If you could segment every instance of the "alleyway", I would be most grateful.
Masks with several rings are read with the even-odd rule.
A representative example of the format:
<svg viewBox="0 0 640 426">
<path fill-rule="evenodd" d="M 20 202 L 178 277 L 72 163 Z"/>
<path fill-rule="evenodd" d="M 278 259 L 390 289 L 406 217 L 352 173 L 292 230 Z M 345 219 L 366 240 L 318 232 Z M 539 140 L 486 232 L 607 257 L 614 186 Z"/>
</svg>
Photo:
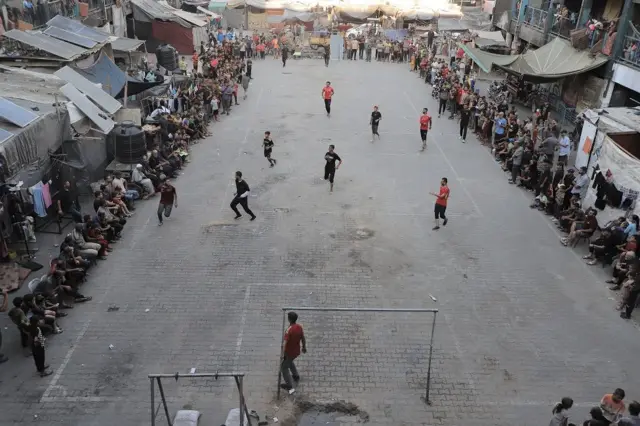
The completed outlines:
<svg viewBox="0 0 640 426">
<path fill-rule="evenodd" d="M 466 144 L 459 142 L 457 122 L 438 117 L 430 89 L 404 65 L 357 62 L 332 63 L 328 69 L 319 61 L 290 61 L 284 70 L 278 60 L 256 61 L 248 100 L 212 128 L 213 136 L 193 148 L 192 162 L 176 183 L 180 205 L 162 228 L 155 225 L 156 200 L 141 203 L 111 258 L 94 271 L 85 291 L 95 300 L 71 310 L 64 333 L 49 340 L 48 359 L 56 374 L 43 381 L 35 376 L 32 360 L 19 355 L 19 344 L 4 343 L 11 360 L 0 367 L 0 424 L 149 425 L 149 373 L 246 371 L 246 394 L 249 407 L 285 419 L 287 414 L 274 411 L 282 306 L 438 308 L 432 383 L 432 407 L 420 401 L 426 378 L 430 317 L 416 314 L 301 313 L 300 321 L 306 329 L 309 349 L 298 364 L 304 379 L 294 397 L 313 400 L 344 399 L 358 405 L 375 425 L 538 425 L 547 423 L 553 402 L 566 395 L 576 400 L 575 414 L 583 418 L 604 393 L 622 386 L 631 400 L 640 398 L 640 379 L 629 371 L 640 348 L 634 324 L 620 320 L 600 269 L 587 268 L 576 253 L 560 245 L 555 230 L 543 216 L 529 208 L 529 196 L 507 183 L 507 178 L 471 133 Z M 232 380 L 167 383 L 165 390 L 174 410 L 188 403 L 205 413 L 202 424 L 221 425 L 236 399 Z M 229 205 L 234 192 L 233 173 L 241 169 L 251 189 L 250 205 L 259 218 L 234 221 Z M 433 197 L 442 176 L 448 177 L 451 191 L 448 226 L 433 232 Z M 325 151 L 332 143 L 343 160 L 332 195 L 322 176 Z M 418 115 L 424 106 L 435 116 L 426 152 L 419 153 Z M 270 170 L 261 149 L 263 131 L 272 131 L 278 165 Z M 382 139 L 371 144 L 368 123 L 373 104 L 380 106 Z M 325 117 L 320 91 L 328 79 L 335 89 L 332 118 Z M 6 316 L 0 320 L 5 336 L 15 331 Z M 106 309 L 113 303 L 121 308 L 114 313 Z"/>
</svg>

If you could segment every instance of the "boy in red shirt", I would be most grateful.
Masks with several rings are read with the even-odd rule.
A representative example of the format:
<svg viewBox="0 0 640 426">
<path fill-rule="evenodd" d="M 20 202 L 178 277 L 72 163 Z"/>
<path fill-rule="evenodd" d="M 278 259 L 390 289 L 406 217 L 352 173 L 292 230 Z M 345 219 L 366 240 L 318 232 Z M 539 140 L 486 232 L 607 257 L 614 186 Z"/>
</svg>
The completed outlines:
<svg viewBox="0 0 640 426">
<path fill-rule="evenodd" d="M 334 89 L 331 87 L 331 83 L 327 80 L 325 87 L 323 87 L 322 92 L 322 96 L 324 100 L 326 112 L 327 112 L 327 116 L 330 116 L 331 108 L 331 103 L 332 97 L 334 93 Z"/>
<path fill-rule="evenodd" d="M 420 126 L 420 132 L 422 143 L 422 150 L 426 150 L 426 146 L 427 136 L 428 130 L 430 130 L 432 126 L 432 119 L 428 113 L 428 109 L 424 107 L 423 113 L 419 120 Z"/>
<path fill-rule="evenodd" d="M 279 386 L 288 391 L 293 389 L 293 381 L 299 382 L 300 378 L 299 374 L 294 364 L 294 360 L 302 353 L 306 353 L 306 342 L 302 326 L 297 324 L 298 314 L 292 311 L 288 313 L 289 326 L 285 332 L 283 346 L 283 358 L 281 364 L 281 371 L 284 382 Z"/>
<path fill-rule="evenodd" d="M 439 223 L 439 219 L 442 218 L 443 220 L 443 226 L 446 226 L 448 220 L 445 215 L 449 194 L 448 181 L 446 177 L 442 177 L 441 184 L 439 194 L 433 193 L 429 193 L 434 196 L 437 197 L 434 209 L 435 217 L 435 225 L 433 230 L 437 230 L 440 229 Z"/>
</svg>

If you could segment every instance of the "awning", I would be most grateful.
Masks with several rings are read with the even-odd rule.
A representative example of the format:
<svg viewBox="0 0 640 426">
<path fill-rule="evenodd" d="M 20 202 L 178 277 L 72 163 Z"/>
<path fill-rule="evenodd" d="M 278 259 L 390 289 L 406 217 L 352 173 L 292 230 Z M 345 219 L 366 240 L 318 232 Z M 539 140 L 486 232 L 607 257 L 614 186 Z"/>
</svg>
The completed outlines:
<svg viewBox="0 0 640 426">
<path fill-rule="evenodd" d="M 474 30 L 473 33 L 477 34 L 477 36 L 474 40 L 476 46 L 480 48 L 497 47 L 508 47 L 505 41 L 501 31 L 488 31 Z"/>
<path fill-rule="evenodd" d="M 470 29 L 471 25 L 470 21 L 465 20 L 456 18 L 451 18 L 439 17 L 438 20 L 438 31 L 462 32 Z"/>
<path fill-rule="evenodd" d="M 116 97 L 124 87 L 126 83 L 126 75 L 107 55 L 102 52 L 97 60 L 90 66 L 86 68 L 74 68 L 72 69 L 94 84 L 100 84 L 103 91 L 107 93 L 112 97 Z M 73 84 L 75 82 L 71 79 L 67 80 Z"/>
<path fill-rule="evenodd" d="M 559 38 L 555 39 L 536 50 L 529 51 L 522 55 L 517 55 L 512 63 L 506 65 L 496 63 L 497 66 L 509 73 L 522 77 L 527 81 L 538 82 L 561 79 L 568 76 L 580 74 L 596 68 L 604 64 L 610 59 L 606 56 L 598 53 L 594 56 L 588 51 L 580 51 L 572 47 L 569 42 Z"/>
<path fill-rule="evenodd" d="M 504 55 L 487 52 L 477 48 L 472 48 L 460 42 L 459 45 L 465 52 L 484 72 L 489 73 L 494 65 L 497 66 L 506 66 L 514 62 L 518 57 L 518 55 Z"/>
</svg>

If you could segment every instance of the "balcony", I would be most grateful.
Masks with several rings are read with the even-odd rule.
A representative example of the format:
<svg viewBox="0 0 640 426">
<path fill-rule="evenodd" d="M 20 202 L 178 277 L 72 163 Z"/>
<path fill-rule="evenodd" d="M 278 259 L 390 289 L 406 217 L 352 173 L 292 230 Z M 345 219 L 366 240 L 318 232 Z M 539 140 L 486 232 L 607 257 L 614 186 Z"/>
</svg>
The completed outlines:
<svg viewBox="0 0 640 426">
<path fill-rule="evenodd" d="M 625 36 L 622 55 L 618 58 L 621 62 L 634 67 L 640 69 L 640 38 L 632 36 Z"/>
<path fill-rule="evenodd" d="M 547 21 L 548 11 L 530 7 L 527 6 L 525 9 L 523 23 L 541 30 L 544 30 L 546 19 Z"/>
<path fill-rule="evenodd" d="M 558 14 L 555 15 L 554 20 L 550 33 L 557 36 L 568 39 L 570 35 L 571 31 L 575 29 L 577 25 L 577 16 L 572 16 L 576 14 L 571 13 L 572 17 L 564 17 Z"/>
</svg>

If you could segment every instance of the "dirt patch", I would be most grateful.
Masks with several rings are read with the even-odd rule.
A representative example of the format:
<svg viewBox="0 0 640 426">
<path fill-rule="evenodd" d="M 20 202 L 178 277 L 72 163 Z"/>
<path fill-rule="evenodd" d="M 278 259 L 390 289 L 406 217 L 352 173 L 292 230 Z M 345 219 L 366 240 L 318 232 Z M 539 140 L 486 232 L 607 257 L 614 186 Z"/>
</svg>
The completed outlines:
<svg viewBox="0 0 640 426">
<path fill-rule="evenodd" d="M 355 240 L 365 240 L 371 238 L 375 235 L 375 231 L 372 230 L 367 228 L 358 228 L 350 232 L 350 239 Z"/>
<path fill-rule="evenodd" d="M 206 234 L 215 232 L 218 229 L 226 227 L 231 227 L 239 225 L 237 224 L 239 223 L 229 222 L 212 222 L 202 227 L 202 231 Z"/>
<path fill-rule="evenodd" d="M 343 421 L 347 420 L 351 422 L 367 423 L 369 420 L 369 414 L 364 411 L 359 409 L 355 404 L 344 401 L 333 401 L 328 403 L 307 401 L 301 401 L 296 404 L 293 416 L 281 422 L 282 426 L 313 426 L 320 425 L 339 426 Z"/>
</svg>

